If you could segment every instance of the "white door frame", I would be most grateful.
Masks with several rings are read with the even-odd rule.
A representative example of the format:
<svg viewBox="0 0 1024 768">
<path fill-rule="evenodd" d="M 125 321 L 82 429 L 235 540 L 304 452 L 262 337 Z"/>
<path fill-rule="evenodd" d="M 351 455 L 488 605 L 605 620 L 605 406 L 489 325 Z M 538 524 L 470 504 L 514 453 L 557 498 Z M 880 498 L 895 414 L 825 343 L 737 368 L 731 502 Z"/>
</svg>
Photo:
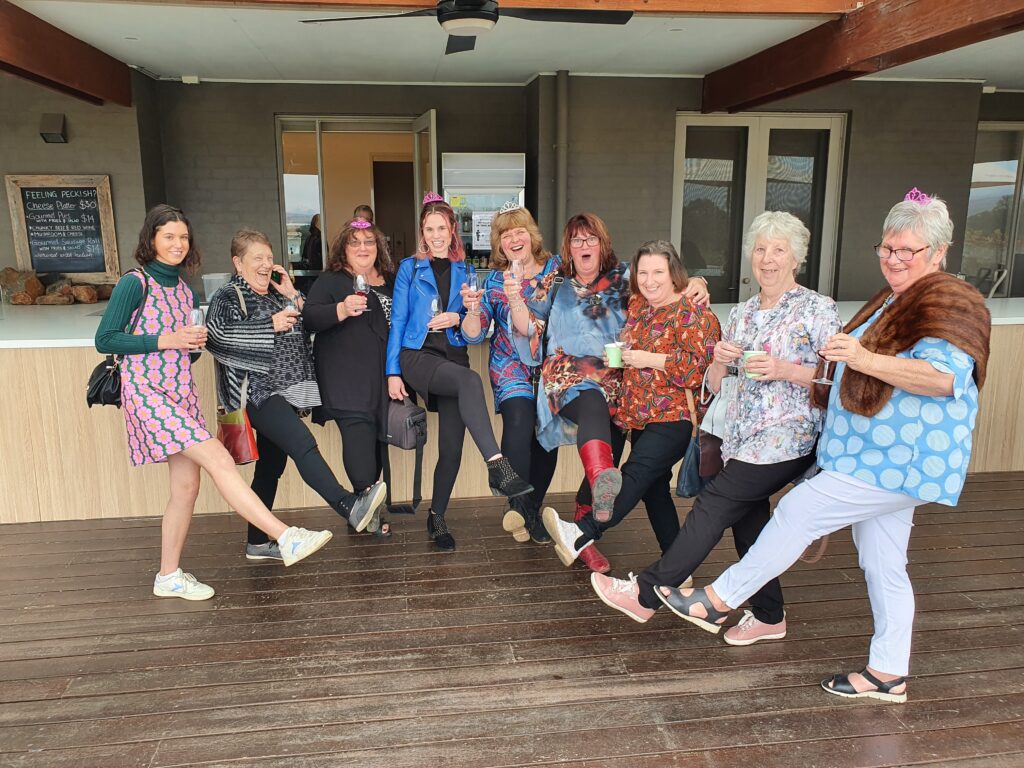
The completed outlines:
<svg viewBox="0 0 1024 768">
<path fill-rule="evenodd" d="M 817 291 L 831 296 L 836 260 L 841 180 L 846 118 L 843 114 L 747 113 L 732 115 L 706 115 L 696 112 L 676 112 L 676 136 L 673 169 L 673 187 L 671 225 L 671 238 L 678 251 L 682 244 L 682 207 L 685 179 L 686 129 L 691 126 L 730 127 L 746 127 L 748 131 L 746 175 L 744 187 L 743 228 L 746 232 L 754 218 L 765 209 L 769 138 L 771 129 L 828 129 L 830 133 L 825 182 L 825 192 L 821 239 L 821 251 Z M 756 290 L 748 261 L 741 259 L 739 301 L 749 298 Z"/>
</svg>

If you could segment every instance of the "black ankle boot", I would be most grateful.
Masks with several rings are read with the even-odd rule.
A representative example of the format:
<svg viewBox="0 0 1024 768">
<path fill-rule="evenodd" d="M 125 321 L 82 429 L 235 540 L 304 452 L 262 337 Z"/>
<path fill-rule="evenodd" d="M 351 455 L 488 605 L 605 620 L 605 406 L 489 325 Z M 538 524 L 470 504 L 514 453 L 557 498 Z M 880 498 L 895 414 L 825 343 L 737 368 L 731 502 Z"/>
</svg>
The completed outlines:
<svg viewBox="0 0 1024 768">
<path fill-rule="evenodd" d="M 427 518 L 427 532 L 438 548 L 442 551 L 454 551 L 456 547 L 456 543 L 454 538 L 447 528 L 444 516 L 436 514 L 433 510 L 430 510 Z"/>
<path fill-rule="evenodd" d="M 551 543 L 551 537 L 543 524 L 539 508 L 530 500 L 528 504 L 529 513 L 526 519 L 527 528 L 530 534 L 530 538 L 534 543 L 543 545 Z"/>
<path fill-rule="evenodd" d="M 492 495 L 512 498 L 532 492 L 534 487 L 524 480 L 514 471 L 506 457 L 503 456 L 494 460 L 486 462 L 488 471 L 488 482 Z"/>
</svg>

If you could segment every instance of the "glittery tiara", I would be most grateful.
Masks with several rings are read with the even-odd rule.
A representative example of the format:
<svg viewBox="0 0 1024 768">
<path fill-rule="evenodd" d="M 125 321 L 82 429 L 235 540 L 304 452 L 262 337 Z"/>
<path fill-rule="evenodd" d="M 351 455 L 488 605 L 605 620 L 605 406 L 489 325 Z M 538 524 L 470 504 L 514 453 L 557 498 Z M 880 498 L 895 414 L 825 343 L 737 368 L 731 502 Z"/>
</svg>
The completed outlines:
<svg viewBox="0 0 1024 768">
<path fill-rule="evenodd" d="M 917 203 L 921 205 L 925 205 L 931 202 L 931 197 L 919 190 L 915 187 L 905 195 L 904 201 L 913 202 Z"/>
<path fill-rule="evenodd" d="M 502 214 L 521 209 L 523 207 L 515 200 L 509 200 L 500 208 L 499 213 Z"/>
<path fill-rule="evenodd" d="M 445 202 L 443 197 L 434 192 L 430 191 L 432 192 L 427 192 L 423 198 L 422 203 L 425 206 L 431 203 L 441 202 L 441 203 Z"/>
<path fill-rule="evenodd" d="M 352 228 L 362 230 L 371 228 L 372 224 L 368 221 L 362 218 L 358 218 L 353 220 L 350 225 Z"/>
</svg>

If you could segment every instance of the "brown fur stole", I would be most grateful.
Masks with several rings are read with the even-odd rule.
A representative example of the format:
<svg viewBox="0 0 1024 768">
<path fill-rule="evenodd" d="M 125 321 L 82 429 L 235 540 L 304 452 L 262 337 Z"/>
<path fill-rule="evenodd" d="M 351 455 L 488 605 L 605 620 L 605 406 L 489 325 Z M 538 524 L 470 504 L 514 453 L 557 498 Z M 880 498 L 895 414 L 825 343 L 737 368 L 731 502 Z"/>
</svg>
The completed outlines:
<svg viewBox="0 0 1024 768">
<path fill-rule="evenodd" d="M 980 391 L 985 379 L 991 329 L 990 314 L 979 291 L 968 283 L 944 272 L 937 272 L 921 277 L 888 306 L 860 338 L 861 345 L 869 351 L 891 356 L 908 349 L 925 337 L 945 339 L 975 360 L 973 375 Z M 881 380 L 847 367 L 842 378 L 840 395 L 843 406 L 849 411 L 868 417 L 876 415 L 890 399 L 894 388 Z M 892 292 L 887 287 L 871 298 L 842 330 L 847 334 L 867 321 Z M 827 407 L 828 391 L 827 386 L 813 385 L 812 396 L 814 404 L 821 408 Z M 825 367 L 819 363 L 817 377 Z"/>
</svg>

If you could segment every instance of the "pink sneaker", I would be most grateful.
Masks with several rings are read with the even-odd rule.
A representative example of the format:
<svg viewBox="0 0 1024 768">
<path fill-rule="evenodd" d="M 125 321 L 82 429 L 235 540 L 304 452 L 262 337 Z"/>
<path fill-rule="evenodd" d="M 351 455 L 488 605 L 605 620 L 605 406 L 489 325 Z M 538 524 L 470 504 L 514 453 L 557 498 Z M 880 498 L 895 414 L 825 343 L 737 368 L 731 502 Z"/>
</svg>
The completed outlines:
<svg viewBox="0 0 1024 768">
<path fill-rule="evenodd" d="M 644 623 L 654 616 L 656 611 L 643 606 L 638 602 L 639 590 L 636 578 L 631 572 L 628 580 L 617 579 L 593 571 L 591 575 L 591 584 L 597 595 L 605 604 L 625 614 L 639 623 Z"/>
<path fill-rule="evenodd" d="M 774 624 L 763 623 L 755 618 L 751 611 L 745 610 L 742 618 L 737 624 L 725 632 L 724 637 L 725 642 L 734 646 L 747 646 L 762 640 L 782 639 L 786 636 L 787 630 L 785 617 L 781 622 Z"/>
</svg>

